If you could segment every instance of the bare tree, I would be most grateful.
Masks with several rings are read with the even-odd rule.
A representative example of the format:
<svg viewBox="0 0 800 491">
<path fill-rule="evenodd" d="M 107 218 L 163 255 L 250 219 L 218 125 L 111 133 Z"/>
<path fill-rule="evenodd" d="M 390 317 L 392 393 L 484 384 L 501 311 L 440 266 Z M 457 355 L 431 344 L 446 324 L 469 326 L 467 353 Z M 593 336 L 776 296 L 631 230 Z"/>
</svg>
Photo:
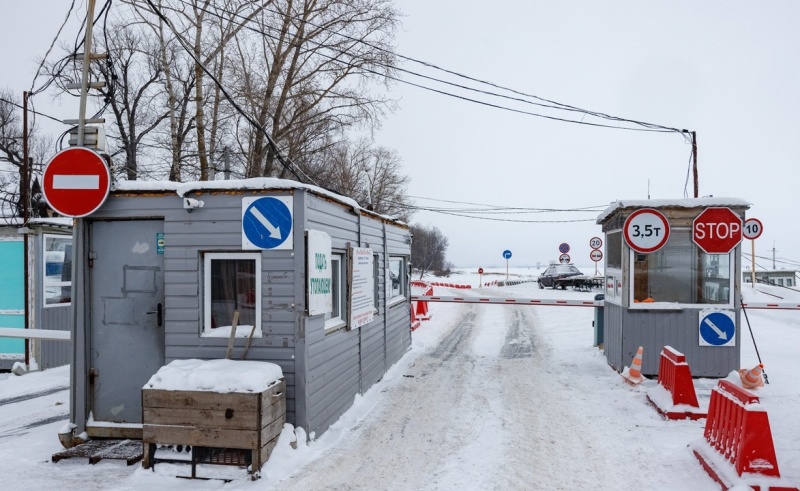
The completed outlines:
<svg viewBox="0 0 800 491">
<path fill-rule="evenodd" d="M 24 156 L 23 141 L 23 120 L 18 99 L 8 90 L 1 90 L 0 95 L 0 219 L 7 222 L 24 215 L 21 189 L 20 185 L 22 181 Z M 37 217 L 50 215 L 50 211 L 44 200 L 34 171 L 38 164 L 39 169 L 51 141 L 38 137 L 35 124 L 31 123 L 29 129 L 28 143 L 29 149 L 29 188 L 31 196 L 31 207 L 29 211 L 29 217 Z"/>
<path fill-rule="evenodd" d="M 436 271 L 441 271 L 447 267 L 445 254 L 448 246 L 448 240 L 436 226 L 427 227 L 413 224 L 410 228 L 413 237 L 411 249 L 411 258 L 412 268 L 419 272 L 421 280 L 426 272 Z"/>
</svg>

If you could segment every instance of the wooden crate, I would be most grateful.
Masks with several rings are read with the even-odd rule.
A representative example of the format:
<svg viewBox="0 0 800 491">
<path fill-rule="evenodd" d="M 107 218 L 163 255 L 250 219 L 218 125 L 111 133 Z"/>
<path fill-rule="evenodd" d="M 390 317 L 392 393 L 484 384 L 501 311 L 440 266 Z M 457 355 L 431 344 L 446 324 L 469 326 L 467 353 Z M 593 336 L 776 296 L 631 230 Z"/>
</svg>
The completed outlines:
<svg viewBox="0 0 800 491">
<path fill-rule="evenodd" d="M 157 444 L 189 445 L 203 447 L 251 450 L 252 472 L 256 473 L 268 458 L 277 441 L 285 422 L 286 414 L 285 384 L 282 379 L 264 391 L 256 393 L 167 390 L 143 388 L 142 393 L 144 458 L 143 465 L 147 469 L 153 464 L 151 450 Z"/>
</svg>

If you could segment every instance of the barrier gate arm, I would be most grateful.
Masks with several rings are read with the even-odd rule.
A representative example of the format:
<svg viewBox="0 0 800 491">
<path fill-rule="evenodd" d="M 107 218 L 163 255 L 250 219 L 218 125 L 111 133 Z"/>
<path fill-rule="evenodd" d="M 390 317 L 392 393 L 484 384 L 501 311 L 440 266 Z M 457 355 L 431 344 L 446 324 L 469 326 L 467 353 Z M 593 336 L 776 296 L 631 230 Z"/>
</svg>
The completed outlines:
<svg viewBox="0 0 800 491">
<path fill-rule="evenodd" d="M 421 295 L 411 295 L 411 301 L 434 302 L 465 303 L 494 304 L 513 305 L 565 306 L 582 307 L 602 307 L 605 303 L 602 301 L 585 300 L 587 301 L 575 300 L 543 299 L 515 298 L 487 297 L 468 297 Z"/>
</svg>

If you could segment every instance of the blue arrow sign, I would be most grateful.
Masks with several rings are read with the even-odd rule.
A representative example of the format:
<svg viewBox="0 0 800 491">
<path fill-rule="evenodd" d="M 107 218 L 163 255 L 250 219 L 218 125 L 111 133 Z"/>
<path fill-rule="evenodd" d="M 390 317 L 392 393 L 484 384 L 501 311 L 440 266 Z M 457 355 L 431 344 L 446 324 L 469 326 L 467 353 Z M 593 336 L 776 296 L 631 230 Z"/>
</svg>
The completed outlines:
<svg viewBox="0 0 800 491">
<path fill-rule="evenodd" d="M 264 197 L 254 198 L 250 197 L 242 199 L 242 249 L 293 249 L 292 230 L 293 226 L 292 205 L 292 197 Z"/>
<path fill-rule="evenodd" d="M 512 255 L 511 251 L 510 250 L 507 250 L 503 251 L 503 257 L 506 259 L 510 259 Z"/>
<path fill-rule="evenodd" d="M 702 346 L 735 346 L 735 334 L 736 328 L 732 311 L 711 311 L 705 310 L 700 312 L 699 335 L 700 336 L 699 343 Z"/>
</svg>

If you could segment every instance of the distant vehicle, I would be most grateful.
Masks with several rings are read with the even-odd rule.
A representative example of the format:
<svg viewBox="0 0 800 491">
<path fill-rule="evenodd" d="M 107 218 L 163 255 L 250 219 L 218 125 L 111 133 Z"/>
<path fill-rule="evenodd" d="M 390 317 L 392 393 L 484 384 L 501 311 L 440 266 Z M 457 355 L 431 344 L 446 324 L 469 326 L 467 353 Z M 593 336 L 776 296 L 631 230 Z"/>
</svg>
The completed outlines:
<svg viewBox="0 0 800 491">
<path fill-rule="evenodd" d="M 557 288 L 566 289 L 567 286 L 578 287 L 583 287 L 588 278 L 576 267 L 571 264 L 551 264 L 537 279 L 540 290 L 546 287 L 555 289 Z"/>
</svg>

